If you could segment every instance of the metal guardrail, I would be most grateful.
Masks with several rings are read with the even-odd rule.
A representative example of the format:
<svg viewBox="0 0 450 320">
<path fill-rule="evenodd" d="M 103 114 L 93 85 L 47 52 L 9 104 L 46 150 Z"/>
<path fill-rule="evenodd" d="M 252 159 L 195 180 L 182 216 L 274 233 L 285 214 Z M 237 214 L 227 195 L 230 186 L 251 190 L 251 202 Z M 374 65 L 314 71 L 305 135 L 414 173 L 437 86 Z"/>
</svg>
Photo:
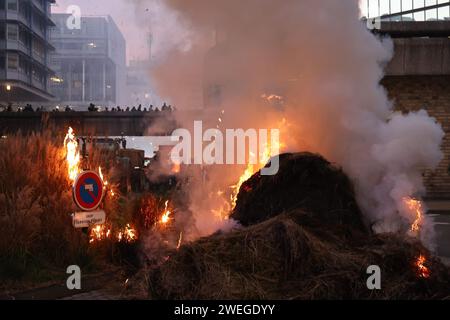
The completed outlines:
<svg viewBox="0 0 450 320">
<path fill-rule="evenodd" d="M 436 0 L 363 0 L 361 8 L 364 16 L 371 19 L 378 18 L 384 21 L 417 21 L 440 20 L 450 20 L 450 1 Z"/>
</svg>

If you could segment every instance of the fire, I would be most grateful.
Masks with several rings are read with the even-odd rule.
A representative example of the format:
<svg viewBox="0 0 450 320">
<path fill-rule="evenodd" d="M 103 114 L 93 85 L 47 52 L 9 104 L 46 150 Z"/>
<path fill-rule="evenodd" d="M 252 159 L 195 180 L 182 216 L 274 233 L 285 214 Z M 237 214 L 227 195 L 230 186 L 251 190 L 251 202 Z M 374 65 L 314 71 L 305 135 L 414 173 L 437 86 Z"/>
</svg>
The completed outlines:
<svg viewBox="0 0 450 320">
<path fill-rule="evenodd" d="M 177 245 L 177 249 L 179 249 L 181 246 L 183 236 L 183 232 L 180 232 L 180 233 Z"/>
<path fill-rule="evenodd" d="M 104 239 L 109 238 L 111 233 L 110 229 L 106 229 L 108 228 L 104 225 L 95 225 L 91 230 L 90 234 L 90 238 L 89 243 L 92 243 L 96 241 L 100 241 Z"/>
<path fill-rule="evenodd" d="M 100 177 L 103 182 L 103 185 L 106 187 L 108 185 L 108 181 L 105 179 L 103 174 L 102 171 L 101 167 L 97 168 L 99 169 L 99 173 Z"/>
<path fill-rule="evenodd" d="M 415 265 L 417 268 L 419 277 L 424 278 L 429 278 L 430 276 L 430 272 L 428 267 L 426 266 L 425 265 L 426 261 L 426 257 L 423 255 L 419 255 L 419 256 L 416 260 Z"/>
<path fill-rule="evenodd" d="M 233 209 L 236 206 L 237 198 L 240 189 L 243 183 L 249 179 L 254 173 L 256 171 L 253 164 L 249 164 L 244 172 L 240 177 L 237 183 L 237 184 L 232 186 L 233 191 L 231 195 L 231 203 Z"/>
<path fill-rule="evenodd" d="M 409 210 L 415 214 L 415 218 L 410 228 L 410 230 L 413 234 L 417 235 L 420 231 L 423 222 L 424 216 L 424 210 L 422 202 L 420 200 L 409 197 L 405 197 L 403 200 Z M 430 278 L 430 272 L 429 268 L 425 265 L 426 261 L 426 257 L 421 253 L 416 259 L 414 263 L 415 267 L 417 268 L 418 276 L 422 278 Z"/>
<path fill-rule="evenodd" d="M 419 200 L 407 197 L 408 198 L 404 198 L 404 201 L 409 210 L 411 210 L 415 215 L 416 216 L 414 221 L 411 226 L 410 230 L 415 233 L 418 233 L 422 224 L 423 220 L 424 212 L 423 206 L 421 201 Z"/>
<path fill-rule="evenodd" d="M 110 228 L 109 228 L 104 225 L 96 225 L 91 229 L 90 234 L 90 238 L 89 243 L 93 243 L 107 239 L 111 239 L 112 232 Z M 137 231 L 128 223 L 123 229 L 119 230 L 114 238 L 118 243 L 123 241 L 128 243 L 132 243 L 138 239 L 137 235 Z"/>
<path fill-rule="evenodd" d="M 273 146 L 269 143 L 265 143 L 264 150 L 260 154 L 257 165 L 251 163 L 256 161 L 250 161 L 246 168 L 244 172 L 239 178 L 237 184 L 231 186 L 232 190 L 231 199 L 231 205 L 233 209 L 236 206 L 237 198 L 240 189 L 243 183 L 249 179 L 256 172 L 266 165 L 270 158 L 277 154 L 272 153 L 278 153 L 285 146 L 278 141 L 277 145 Z M 254 160 L 256 156 L 252 153 L 250 153 L 251 159 Z M 280 124 L 280 125 L 284 125 L 286 121 L 284 118 Z"/>
<path fill-rule="evenodd" d="M 108 181 L 105 177 L 102 171 L 101 167 L 98 168 L 99 174 L 99 175 L 103 183 L 104 187 L 107 193 L 109 191 L 111 196 L 113 197 L 115 196 L 115 192 L 113 191 L 112 186 L 110 186 Z"/>
<path fill-rule="evenodd" d="M 80 159 L 80 155 L 78 149 L 78 143 L 75 137 L 73 129 L 70 126 L 64 140 L 64 145 L 66 149 L 66 159 L 68 166 L 68 174 L 71 181 L 74 181 L 80 170 L 79 167 Z"/>
<path fill-rule="evenodd" d="M 180 173 L 181 169 L 181 165 L 178 163 L 174 163 L 172 167 L 172 171 L 171 169 L 172 173 L 176 174 L 179 173 Z"/>
<path fill-rule="evenodd" d="M 127 242 L 133 242 L 137 240 L 137 233 L 135 229 L 128 224 L 127 224 L 123 232 L 123 237 L 126 243 Z"/>
<path fill-rule="evenodd" d="M 171 218 L 170 219 L 171 212 L 169 208 L 168 210 L 168 205 L 169 201 L 168 199 L 165 203 L 165 207 L 164 212 L 161 218 L 160 223 L 163 224 L 167 224 Z"/>
</svg>

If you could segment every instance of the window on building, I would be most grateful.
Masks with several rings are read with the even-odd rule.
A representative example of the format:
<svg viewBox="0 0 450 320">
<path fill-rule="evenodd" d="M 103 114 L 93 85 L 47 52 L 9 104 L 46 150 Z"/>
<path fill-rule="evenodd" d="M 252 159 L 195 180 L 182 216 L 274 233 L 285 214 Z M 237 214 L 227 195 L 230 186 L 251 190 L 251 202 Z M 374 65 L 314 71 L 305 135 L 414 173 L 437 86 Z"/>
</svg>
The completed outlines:
<svg viewBox="0 0 450 320">
<path fill-rule="evenodd" d="M 20 27 L 19 34 L 19 40 L 24 46 L 28 47 L 28 34 L 25 29 L 21 28 Z"/>
<path fill-rule="evenodd" d="M 29 5 L 28 3 L 24 1 L 20 1 L 18 10 L 21 15 L 26 18 L 28 18 L 29 9 Z"/>
<path fill-rule="evenodd" d="M 35 68 L 33 68 L 32 71 L 32 76 L 35 81 L 42 83 L 44 82 L 44 77 L 43 73 L 39 70 Z"/>
<path fill-rule="evenodd" d="M 45 53 L 45 49 L 43 44 L 39 41 L 35 39 L 33 42 L 33 53 L 37 55 L 42 58 L 44 57 Z"/>
<path fill-rule="evenodd" d="M 15 70 L 19 69 L 18 68 L 19 60 L 18 54 L 14 53 L 8 53 L 7 61 L 8 67 L 8 69 Z"/>
<path fill-rule="evenodd" d="M 28 77 L 30 74 L 30 68 L 31 70 L 29 63 L 24 59 L 20 59 L 19 57 L 19 71 L 27 75 Z"/>
<path fill-rule="evenodd" d="M 0 23 L 0 40 L 5 40 L 6 38 L 6 24 L 2 23 Z"/>
<path fill-rule="evenodd" d="M 8 10 L 17 11 L 18 9 L 18 0 L 7 0 L 7 8 Z"/>
<path fill-rule="evenodd" d="M 26 73 L 26 64 L 24 59 L 20 59 L 19 61 L 18 68 L 19 72 Z"/>
<path fill-rule="evenodd" d="M 5 6 L 6 2 L 5 0 L 0 0 L 0 10 L 5 10 Z"/>
<path fill-rule="evenodd" d="M 5 55 L 0 55 L 0 70 L 4 70 L 6 67 L 6 59 Z"/>
<path fill-rule="evenodd" d="M 7 39 L 10 40 L 18 40 L 18 36 L 19 32 L 18 29 L 18 25 L 10 24 L 8 24 L 7 27 Z"/>
</svg>

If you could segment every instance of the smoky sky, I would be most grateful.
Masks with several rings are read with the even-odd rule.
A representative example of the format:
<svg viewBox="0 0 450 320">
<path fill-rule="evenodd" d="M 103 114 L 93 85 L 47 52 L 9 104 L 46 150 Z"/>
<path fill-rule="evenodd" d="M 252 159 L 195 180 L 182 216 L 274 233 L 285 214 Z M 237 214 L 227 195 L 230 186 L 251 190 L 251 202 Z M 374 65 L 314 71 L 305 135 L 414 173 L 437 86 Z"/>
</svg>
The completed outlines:
<svg viewBox="0 0 450 320">
<path fill-rule="evenodd" d="M 138 23 L 135 18 L 135 8 L 129 1 L 123 0 L 94 0 L 58 0 L 56 5 L 52 6 L 52 12 L 57 13 L 64 13 L 69 5 L 76 5 L 80 7 L 82 15 L 110 15 L 118 26 L 125 38 L 127 43 L 127 60 L 138 59 L 145 59 L 148 55 L 146 38 L 148 33 L 151 29 L 151 16 L 156 10 L 146 11 L 144 7 L 142 14 L 144 16 L 148 16 L 148 23 Z"/>
<path fill-rule="evenodd" d="M 153 34 L 154 42 L 152 49 L 152 55 L 158 58 L 158 55 L 163 55 L 167 52 L 166 48 L 174 43 L 182 43 L 181 38 L 185 36 L 184 30 L 177 24 L 176 17 L 173 12 L 164 5 L 168 1 L 162 0 L 148 0 L 144 1 L 138 0 L 58 0 L 52 8 L 52 12 L 57 13 L 64 13 L 69 5 L 76 5 L 80 7 L 82 15 L 110 15 L 118 26 L 126 40 L 127 46 L 127 60 L 140 59 L 145 59 L 148 55 L 147 36 L 150 31 Z"/>
</svg>

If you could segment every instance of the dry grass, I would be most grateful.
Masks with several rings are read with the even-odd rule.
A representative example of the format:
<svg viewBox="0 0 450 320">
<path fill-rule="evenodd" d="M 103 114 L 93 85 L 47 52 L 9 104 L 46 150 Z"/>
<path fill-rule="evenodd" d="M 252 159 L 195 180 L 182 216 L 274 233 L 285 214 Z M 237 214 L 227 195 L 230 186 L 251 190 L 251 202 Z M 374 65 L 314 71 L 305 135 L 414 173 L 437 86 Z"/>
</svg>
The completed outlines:
<svg viewBox="0 0 450 320">
<path fill-rule="evenodd" d="M 53 277 L 52 271 L 57 273 L 64 272 L 66 267 L 71 264 L 77 264 L 88 270 L 110 254 L 110 249 L 103 246 L 88 246 L 89 236 L 78 229 L 73 229 L 70 214 L 77 210 L 72 199 L 71 182 L 68 178 L 65 150 L 63 146 L 64 132 L 56 136 L 49 131 L 43 133 L 26 136 L 20 134 L 9 136 L 0 142 L 0 278 L 10 281 L 36 277 L 40 280 L 47 280 L 47 275 Z M 115 198 L 107 197 L 103 203 L 109 219 L 115 223 L 122 223 L 127 220 L 126 213 L 122 208 L 127 205 L 126 199 L 116 196 Z M 93 149 L 90 157 L 84 166 L 96 170 L 100 164 L 106 174 L 113 163 L 111 154 Z"/>
<path fill-rule="evenodd" d="M 151 297 L 158 299 L 446 299 L 450 299 L 450 271 L 438 261 L 432 258 L 426 249 L 419 244 L 393 235 L 371 236 L 361 233 L 359 237 L 347 241 L 345 228 L 326 229 L 308 217 L 310 215 L 300 210 L 295 210 L 289 213 L 278 216 L 260 224 L 226 234 L 218 234 L 181 247 L 164 265 L 152 272 L 149 283 Z M 382 272 L 382 290 L 368 291 L 366 284 L 367 277 L 366 268 L 373 264 L 380 265 Z M 428 265 L 431 271 L 431 277 L 427 279 L 420 278 L 412 264 L 419 253 L 425 253 L 428 258 Z"/>
<path fill-rule="evenodd" d="M 280 155 L 280 171 L 274 176 L 261 176 L 258 172 L 242 185 L 232 217 L 241 222 L 245 227 L 226 234 L 216 234 L 186 245 L 170 254 L 170 259 L 150 272 L 150 293 L 152 298 L 173 299 L 450 299 L 450 274 L 448 269 L 438 261 L 419 243 L 413 239 L 391 234 L 374 235 L 363 225 L 361 213 L 355 200 L 352 184 L 343 172 L 318 155 L 306 153 Z M 381 267 L 382 289 L 372 291 L 367 288 L 366 281 L 369 275 L 365 272 L 370 265 L 377 265 Z M 426 279 L 420 277 L 415 261 L 422 253 L 427 259 L 426 266 L 431 270 L 431 276 Z"/>
<path fill-rule="evenodd" d="M 45 255 L 45 259 L 50 264 L 54 262 L 67 262 L 67 257 L 77 256 L 79 238 L 72 229 L 69 214 L 73 209 L 65 159 L 64 149 L 57 145 L 48 133 L 43 135 L 32 135 L 25 138 L 19 135 L 9 137 L 0 141 L 0 250 L 4 272 L 8 260 L 12 263 L 10 272 L 19 274 L 26 271 L 30 257 L 39 258 Z"/>
</svg>

